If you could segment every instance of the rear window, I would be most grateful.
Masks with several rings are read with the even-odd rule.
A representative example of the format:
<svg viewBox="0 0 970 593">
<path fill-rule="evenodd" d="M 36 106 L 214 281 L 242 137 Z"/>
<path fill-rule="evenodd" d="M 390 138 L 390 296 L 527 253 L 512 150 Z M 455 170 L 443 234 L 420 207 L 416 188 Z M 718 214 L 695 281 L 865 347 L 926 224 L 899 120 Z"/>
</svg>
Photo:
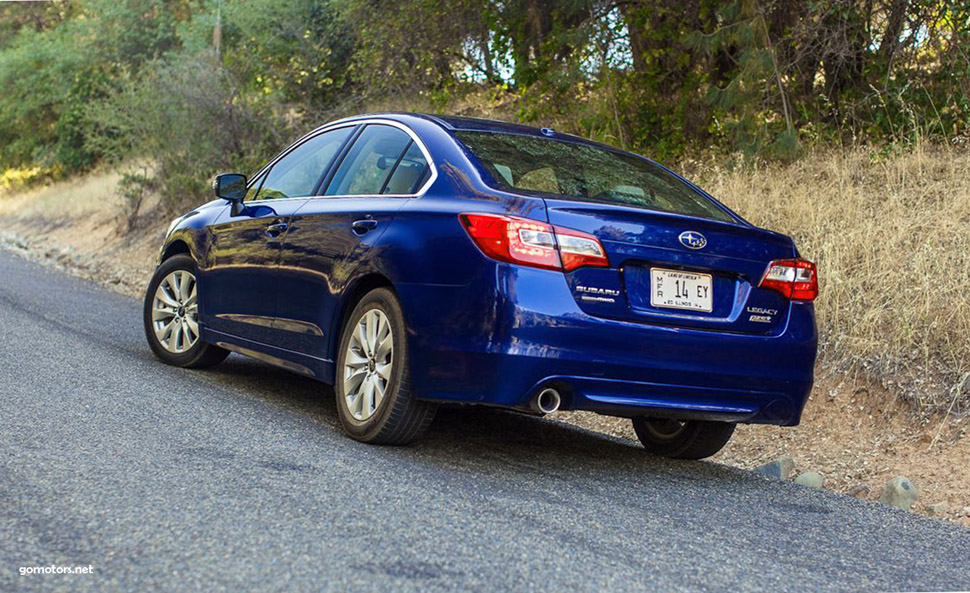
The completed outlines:
<svg viewBox="0 0 970 593">
<path fill-rule="evenodd" d="M 457 131 L 456 136 L 493 176 L 500 189 L 611 204 L 631 206 L 733 222 L 733 218 L 672 174 L 646 159 L 576 143 L 516 134 L 485 132 Z"/>
</svg>

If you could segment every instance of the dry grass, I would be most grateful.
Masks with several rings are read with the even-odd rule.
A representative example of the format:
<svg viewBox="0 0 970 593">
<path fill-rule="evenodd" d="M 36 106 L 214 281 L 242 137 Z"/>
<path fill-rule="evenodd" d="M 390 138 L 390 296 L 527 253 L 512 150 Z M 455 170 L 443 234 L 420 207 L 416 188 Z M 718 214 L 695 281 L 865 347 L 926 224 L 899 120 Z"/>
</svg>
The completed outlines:
<svg viewBox="0 0 970 593">
<path fill-rule="evenodd" d="M 167 218 L 150 209 L 158 202 L 147 205 L 145 218 L 151 221 L 137 232 L 126 233 L 124 200 L 117 195 L 116 187 L 121 175 L 112 171 L 98 171 L 84 176 L 39 187 L 20 193 L 0 194 L 0 217 L 5 221 L 0 231 L 0 247 L 7 245 L 34 259 L 114 287 L 133 296 L 140 296 L 146 285 L 167 225 Z"/>
<path fill-rule="evenodd" d="M 73 179 L 18 192 L 0 193 L 0 212 L 7 216 L 14 216 L 20 219 L 37 218 L 72 221 L 89 216 L 102 217 L 115 211 L 120 217 L 123 204 L 115 189 L 121 176 L 114 172 L 99 172 Z"/>
<path fill-rule="evenodd" d="M 867 371 L 904 393 L 920 412 L 947 410 L 955 401 L 954 412 L 970 410 L 970 191 L 970 154 L 964 149 L 922 146 L 906 152 L 875 155 L 862 148 L 814 153 L 794 163 L 729 170 L 718 167 L 698 167 L 699 178 L 706 189 L 754 223 L 793 235 L 803 256 L 815 261 L 820 268 L 821 294 L 817 304 L 823 362 L 844 371 Z"/>
</svg>

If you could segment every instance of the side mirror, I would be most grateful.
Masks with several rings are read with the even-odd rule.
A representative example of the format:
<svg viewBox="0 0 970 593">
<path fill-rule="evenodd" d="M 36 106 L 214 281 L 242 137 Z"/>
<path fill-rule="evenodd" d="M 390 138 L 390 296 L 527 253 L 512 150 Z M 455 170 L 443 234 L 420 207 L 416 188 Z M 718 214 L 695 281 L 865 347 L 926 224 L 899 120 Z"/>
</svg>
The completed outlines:
<svg viewBox="0 0 970 593">
<path fill-rule="evenodd" d="M 213 188 L 216 196 L 232 203 L 241 203 L 245 197 L 247 192 L 246 182 L 247 182 L 246 176 L 238 173 L 228 173 L 215 176 L 213 183 Z"/>
</svg>

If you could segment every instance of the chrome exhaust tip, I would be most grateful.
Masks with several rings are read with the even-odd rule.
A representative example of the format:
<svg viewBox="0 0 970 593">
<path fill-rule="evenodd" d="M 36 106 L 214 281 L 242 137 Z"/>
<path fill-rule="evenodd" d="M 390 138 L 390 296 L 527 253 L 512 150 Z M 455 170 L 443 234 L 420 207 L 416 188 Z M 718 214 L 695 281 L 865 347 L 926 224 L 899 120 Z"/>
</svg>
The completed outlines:
<svg viewBox="0 0 970 593">
<path fill-rule="evenodd" d="M 542 414 L 550 414 L 555 412 L 559 409 L 561 402 L 561 397 L 558 391 L 553 388 L 545 388 L 539 392 L 533 400 L 532 405 L 534 410 Z"/>
</svg>

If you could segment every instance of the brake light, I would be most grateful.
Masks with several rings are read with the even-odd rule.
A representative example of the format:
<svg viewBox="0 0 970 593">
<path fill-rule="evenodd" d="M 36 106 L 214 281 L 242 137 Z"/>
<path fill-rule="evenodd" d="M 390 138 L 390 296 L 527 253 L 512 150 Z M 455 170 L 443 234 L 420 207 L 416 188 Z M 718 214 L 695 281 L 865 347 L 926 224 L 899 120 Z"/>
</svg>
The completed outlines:
<svg viewBox="0 0 970 593">
<path fill-rule="evenodd" d="M 471 238 L 486 256 L 499 261 L 568 272 L 583 266 L 609 266 L 605 251 L 595 236 L 529 219 L 491 214 L 476 214 L 465 213 L 458 216 Z"/>
<path fill-rule="evenodd" d="M 796 301 L 813 301 L 818 295 L 818 285 L 817 270 L 815 264 L 809 261 L 799 259 L 773 260 L 769 265 L 758 287 L 777 291 L 787 298 Z"/>
</svg>

